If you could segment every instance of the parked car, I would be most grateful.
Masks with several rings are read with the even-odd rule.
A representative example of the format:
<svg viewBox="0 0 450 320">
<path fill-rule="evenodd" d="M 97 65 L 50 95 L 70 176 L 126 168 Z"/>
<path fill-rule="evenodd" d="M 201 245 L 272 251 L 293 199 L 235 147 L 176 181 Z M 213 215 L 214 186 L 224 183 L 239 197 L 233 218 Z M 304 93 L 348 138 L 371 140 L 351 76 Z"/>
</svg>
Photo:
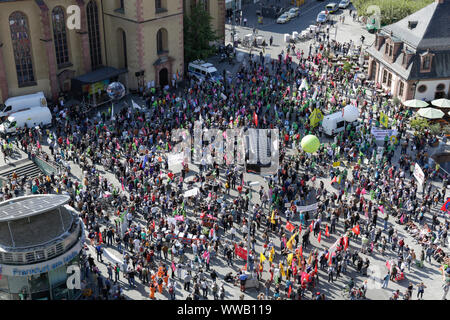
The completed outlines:
<svg viewBox="0 0 450 320">
<path fill-rule="evenodd" d="M 288 12 L 289 18 L 292 19 L 298 16 L 299 14 L 299 8 L 297 7 L 293 7 L 295 8 L 291 8 Z"/>
<path fill-rule="evenodd" d="M 318 15 L 316 21 L 318 23 L 322 23 L 320 24 L 327 22 L 328 20 L 328 16 L 326 12 L 325 11 L 321 11 Z"/>
<path fill-rule="evenodd" d="M 284 13 L 277 19 L 277 23 L 282 24 L 286 23 L 287 22 L 290 20 L 289 15 L 288 13 Z"/>
<path fill-rule="evenodd" d="M 339 9 L 338 5 L 335 3 L 330 3 L 326 5 L 325 9 L 330 13 L 334 13 L 338 11 Z"/>
<path fill-rule="evenodd" d="M 339 8 L 344 9 L 346 9 L 350 4 L 350 0 L 342 0 L 341 2 L 340 0 L 339 7 Z"/>
</svg>

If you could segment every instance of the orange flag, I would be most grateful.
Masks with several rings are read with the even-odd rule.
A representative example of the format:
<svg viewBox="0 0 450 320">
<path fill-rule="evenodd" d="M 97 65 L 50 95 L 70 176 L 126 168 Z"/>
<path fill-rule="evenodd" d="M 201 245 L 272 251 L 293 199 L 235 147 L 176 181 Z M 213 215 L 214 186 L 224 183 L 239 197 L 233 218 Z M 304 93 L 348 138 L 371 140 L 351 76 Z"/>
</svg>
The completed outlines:
<svg viewBox="0 0 450 320">
<path fill-rule="evenodd" d="M 361 234 L 360 233 L 360 229 L 359 225 L 356 225 L 353 229 L 352 227 L 352 231 L 357 235 Z"/>
<path fill-rule="evenodd" d="M 328 225 L 327 224 L 326 228 L 325 232 L 326 230 L 326 236 L 329 237 L 330 236 L 329 233 Z"/>
<path fill-rule="evenodd" d="M 292 232 L 295 228 L 296 227 L 289 222 L 288 221 L 285 228 L 290 232 Z"/>
<path fill-rule="evenodd" d="M 320 231 L 317 239 L 320 244 L 321 238 L 321 231 Z"/>
</svg>

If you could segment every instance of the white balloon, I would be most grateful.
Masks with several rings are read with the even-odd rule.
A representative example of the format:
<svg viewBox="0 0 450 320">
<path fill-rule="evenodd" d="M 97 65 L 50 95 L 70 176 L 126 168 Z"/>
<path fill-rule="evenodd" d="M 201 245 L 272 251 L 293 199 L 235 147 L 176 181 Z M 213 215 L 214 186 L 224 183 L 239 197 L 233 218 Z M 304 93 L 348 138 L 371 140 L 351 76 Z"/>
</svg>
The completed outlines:
<svg viewBox="0 0 450 320">
<path fill-rule="evenodd" d="M 359 115 L 359 111 L 358 108 L 352 105 L 347 105 L 349 106 L 344 107 L 343 114 L 343 119 L 348 122 L 352 122 L 358 119 Z"/>
</svg>

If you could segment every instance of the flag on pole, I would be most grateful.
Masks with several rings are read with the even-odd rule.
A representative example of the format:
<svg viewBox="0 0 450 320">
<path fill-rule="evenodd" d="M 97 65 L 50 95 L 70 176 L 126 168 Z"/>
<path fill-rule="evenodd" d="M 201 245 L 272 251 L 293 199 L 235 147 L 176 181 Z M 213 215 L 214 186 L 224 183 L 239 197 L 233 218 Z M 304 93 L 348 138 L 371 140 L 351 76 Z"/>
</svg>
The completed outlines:
<svg viewBox="0 0 450 320">
<path fill-rule="evenodd" d="M 294 254 L 292 253 L 290 253 L 287 257 L 287 264 L 290 265 L 292 264 L 292 262 Z"/>
<path fill-rule="evenodd" d="M 314 128 L 324 117 L 322 112 L 317 108 L 315 108 L 311 114 L 309 118 L 310 120 L 310 126 Z"/>
<path fill-rule="evenodd" d="M 348 247 L 349 241 L 348 243 L 348 238 L 346 235 L 344 238 L 344 251 L 346 251 Z"/>
<path fill-rule="evenodd" d="M 297 234 L 296 232 L 288 241 L 286 244 L 286 247 L 291 250 L 293 249 L 293 243 L 294 239 Z"/>
<path fill-rule="evenodd" d="M 316 275 L 318 272 L 317 262 L 316 262 L 314 271 Z"/>
<path fill-rule="evenodd" d="M 174 261 L 172 261 L 171 267 L 174 273 L 176 271 L 176 267 L 175 266 Z"/>
<path fill-rule="evenodd" d="M 317 239 L 320 244 L 321 238 L 321 231 L 320 231 Z"/>
<path fill-rule="evenodd" d="M 356 225 L 353 229 L 352 227 L 352 231 L 357 235 L 361 234 L 360 233 L 360 229 L 359 225 Z"/>
<path fill-rule="evenodd" d="M 330 236 L 328 226 L 327 224 L 326 227 L 325 233 L 326 237 L 329 237 Z"/>
<path fill-rule="evenodd" d="M 253 121 L 256 127 L 258 126 L 258 117 L 255 111 L 253 113 Z"/>
<path fill-rule="evenodd" d="M 386 128 L 388 128 L 388 116 L 382 111 L 380 111 L 380 123 Z"/>
<path fill-rule="evenodd" d="M 272 213 L 271 218 L 271 222 L 272 224 L 276 224 L 275 217 L 275 210 L 273 210 Z"/>
<path fill-rule="evenodd" d="M 313 228 L 314 220 L 313 220 L 310 225 L 310 232 L 314 231 L 313 230 Z"/>
<path fill-rule="evenodd" d="M 275 252 L 273 246 L 272 248 L 269 255 L 269 261 L 272 263 L 274 255 Z"/>
<path fill-rule="evenodd" d="M 262 254 L 264 253 L 260 253 L 260 261 L 261 263 L 265 261 L 266 259 L 266 257 Z"/>
<path fill-rule="evenodd" d="M 290 232 L 292 232 L 295 228 L 295 226 L 293 225 L 288 221 L 286 225 L 286 229 Z"/>
</svg>

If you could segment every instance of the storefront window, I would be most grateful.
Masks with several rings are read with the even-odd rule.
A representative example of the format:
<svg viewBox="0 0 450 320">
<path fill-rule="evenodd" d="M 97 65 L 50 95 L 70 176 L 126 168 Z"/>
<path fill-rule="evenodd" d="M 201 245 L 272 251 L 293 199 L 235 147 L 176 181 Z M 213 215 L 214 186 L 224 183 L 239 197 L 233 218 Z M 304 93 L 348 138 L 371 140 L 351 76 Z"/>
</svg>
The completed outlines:
<svg viewBox="0 0 450 320">
<path fill-rule="evenodd" d="M 69 293 L 65 282 L 64 282 L 57 286 L 52 286 L 52 300 L 67 300 L 69 295 Z"/>
<path fill-rule="evenodd" d="M 11 299 L 14 300 L 30 300 L 31 298 L 29 290 L 28 282 L 28 278 L 26 277 L 16 277 L 8 276 L 8 280 L 9 290 L 11 294 Z"/>
<path fill-rule="evenodd" d="M 10 300 L 9 289 L 8 284 L 8 280 L 6 276 L 0 276 L 0 300 Z"/>
<path fill-rule="evenodd" d="M 48 274 L 46 273 L 40 273 L 42 274 L 34 275 L 28 277 L 30 288 L 32 295 L 32 300 L 46 300 L 50 298 L 49 285 Z"/>
<path fill-rule="evenodd" d="M 67 299 L 68 295 L 68 292 L 66 284 L 67 278 L 67 266 L 63 266 L 61 267 L 51 271 L 48 273 L 49 277 L 49 280 L 52 291 L 52 299 L 54 300 L 58 300 Z"/>
<path fill-rule="evenodd" d="M 81 290 L 77 289 L 68 289 L 68 299 L 71 300 L 75 300 L 79 298 L 81 294 Z M 71 265 L 75 265 L 81 268 L 80 263 L 80 255 L 78 255 L 70 261 L 67 265 L 67 266 Z M 83 272 L 80 272 L 81 279 L 80 281 L 84 280 Z"/>
</svg>

